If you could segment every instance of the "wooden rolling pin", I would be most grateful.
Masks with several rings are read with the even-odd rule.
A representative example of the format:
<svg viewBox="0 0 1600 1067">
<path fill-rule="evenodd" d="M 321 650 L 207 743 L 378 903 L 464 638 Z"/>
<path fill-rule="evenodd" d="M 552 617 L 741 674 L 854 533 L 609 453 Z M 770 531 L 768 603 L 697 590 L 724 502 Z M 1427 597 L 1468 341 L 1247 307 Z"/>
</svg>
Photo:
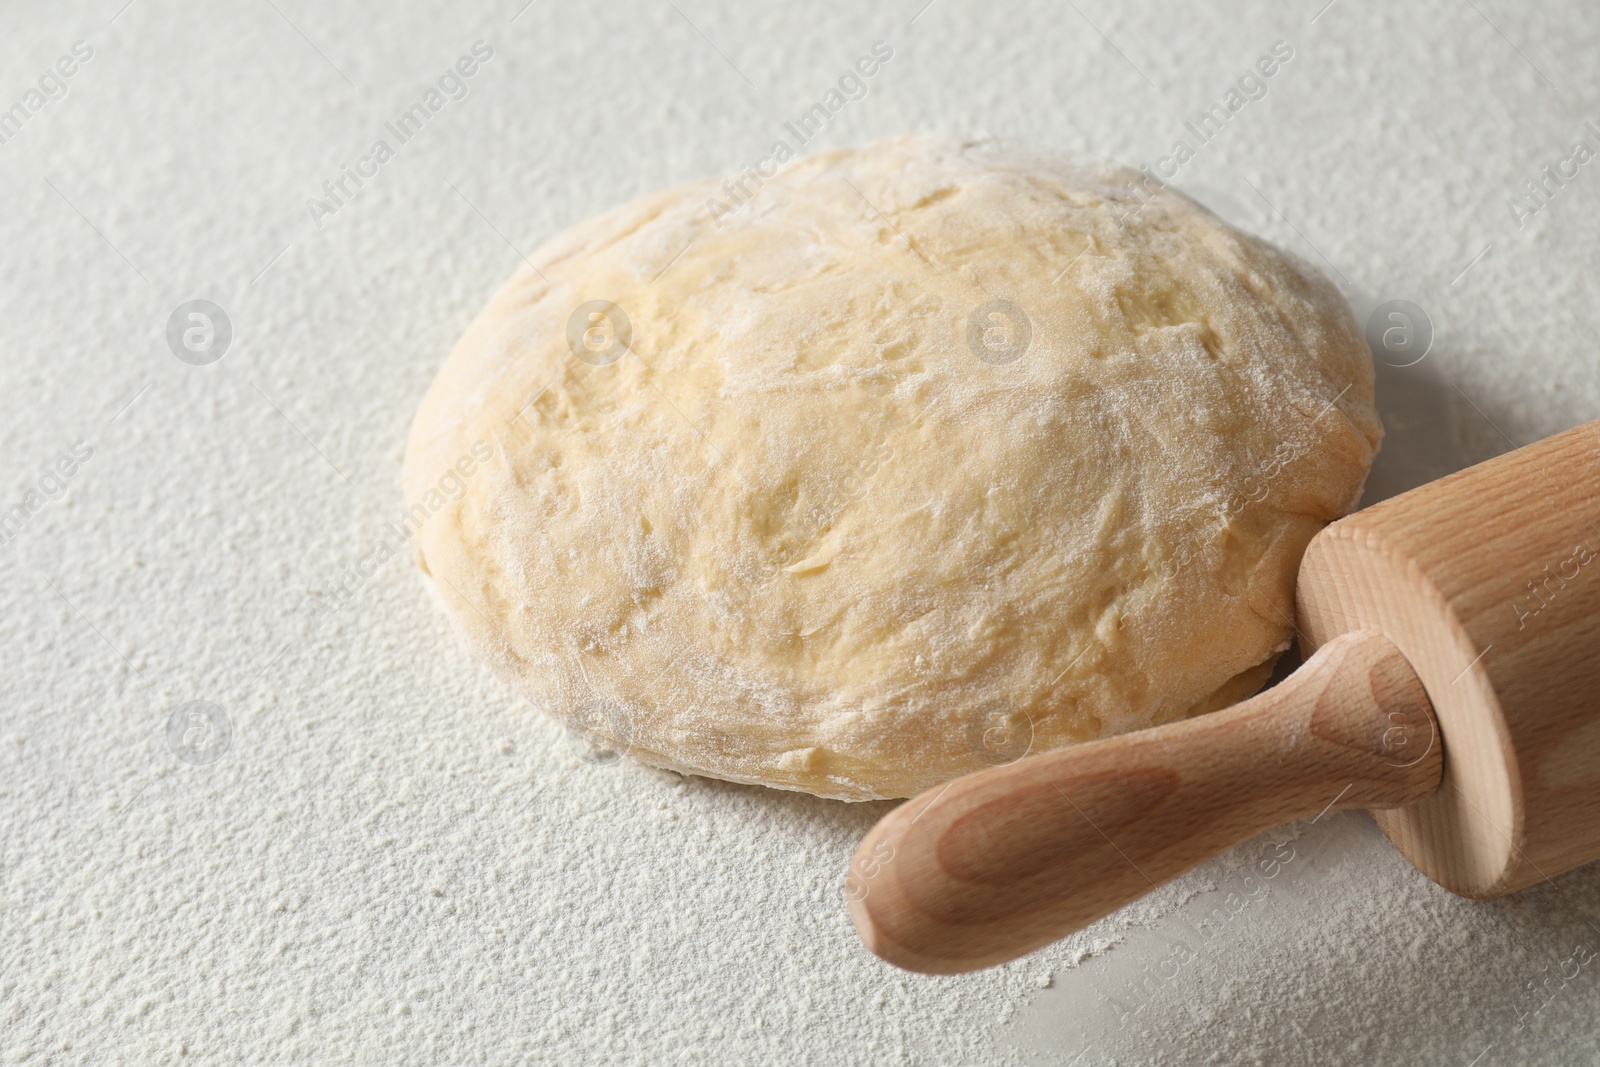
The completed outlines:
<svg viewBox="0 0 1600 1067">
<path fill-rule="evenodd" d="M 1600 420 L 1425 485 L 1328 526 L 1309 545 L 1298 574 L 1297 605 L 1302 648 L 1318 650 L 1289 680 L 1239 705 L 1201 717 L 1031 757 L 968 775 L 914 798 L 877 823 L 856 852 L 846 883 L 852 918 L 868 948 L 891 963 L 927 973 L 959 973 L 1009 961 L 1074 932 L 1221 852 L 1279 824 L 1349 807 L 1370 808 L 1383 831 L 1410 861 L 1448 890 L 1474 898 L 1498 897 L 1600 858 L 1600 451 Z"/>
</svg>

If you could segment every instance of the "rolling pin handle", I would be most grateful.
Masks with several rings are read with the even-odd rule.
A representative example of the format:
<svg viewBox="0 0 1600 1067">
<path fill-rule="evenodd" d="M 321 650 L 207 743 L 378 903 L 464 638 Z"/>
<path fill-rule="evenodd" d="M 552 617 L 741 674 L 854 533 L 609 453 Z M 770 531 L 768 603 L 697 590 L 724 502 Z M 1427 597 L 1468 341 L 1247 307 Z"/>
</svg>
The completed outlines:
<svg viewBox="0 0 1600 1067">
<path fill-rule="evenodd" d="M 1399 650 L 1380 634 L 1358 630 L 1329 642 L 1286 681 L 1246 702 L 1204 716 L 1038 755 L 965 776 L 910 800 L 877 823 L 857 849 L 845 886 L 852 919 L 868 948 L 893 964 L 928 973 L 958 973 L 1006 962 L 1075 932 L 1244 840 L 1284 823 L 1350 807 L 1398 807 L 1434 793 L 1443 774 L 1438 729 L 1423 687 Z"/>
</svg>

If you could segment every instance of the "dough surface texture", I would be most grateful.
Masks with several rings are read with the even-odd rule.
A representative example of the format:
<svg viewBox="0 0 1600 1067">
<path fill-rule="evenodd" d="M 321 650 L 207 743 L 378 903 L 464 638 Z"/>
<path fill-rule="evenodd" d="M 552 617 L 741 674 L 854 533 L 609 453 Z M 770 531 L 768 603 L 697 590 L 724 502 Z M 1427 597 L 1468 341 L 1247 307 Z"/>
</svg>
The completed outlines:
<svg viewBox="0 0 1600 1067">
<path fill-rule="evenodd" d="M 1131 169 L 1045 156 L 1009 143 L 920 134 L 791 161 L 740 205 L 717 179 L 654 193 L 554 237 L 495 296 L 453 350 L 415 418 L 405 468 L 419 560 L 479 655 L 574 730 L 659 767 L 855 800 L 903 797 L 984 766 L 1221 707 L 1254 692 L 1290 639 L 1297 561 L 1314 532 L 1355 505 L 1380 438 L 1368 348 L 1339 291 L 1313 270 Z"/>
</svg>

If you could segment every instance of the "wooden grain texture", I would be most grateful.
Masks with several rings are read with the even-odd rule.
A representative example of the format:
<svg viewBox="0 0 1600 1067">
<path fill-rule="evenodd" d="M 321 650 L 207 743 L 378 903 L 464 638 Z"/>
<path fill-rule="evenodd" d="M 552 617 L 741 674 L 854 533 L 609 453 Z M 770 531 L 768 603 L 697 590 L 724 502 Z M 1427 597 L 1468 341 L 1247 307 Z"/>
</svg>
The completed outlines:
<svg viewBox="0 0 1600 1067">
<path fill-rule="evenodd" d="M 1288 821 L 1339 808 L 1408 805 L 1434 792 L 1440 780 L 1442 758 L 1424 689 L 1398 650 L 1379 634 L 1356 632 L 1332 640 L 1284 684 L 1234 707 L 1195 719 L 1064 749 L 969 775 L 910 800 L 881 821 L 860 845 L 847 882 L 852 918 L 869 948 L 890 962 L 917 971 L 952 974 L 1008 961 L 1073 932 L 1245 839 Z"/>
<path fill-rule="evenodd" d="M 1297 594 L 1302 635 L 1313 647 L 1352 630 L 1378 630 L 1393 640 L 1416 670 L 1439 717 L 1446 756 L 1445 782 L 1437 794 L 1406 810 L 1381 813 L 1377 821 L 1402 852 L 1428 875 L 1455 892 L 1482 898 L 1503 895 L 1600 857 L 1600 427 L 1595 421 L 1405 493 L 1335 523 L 1315 538 L 1302 563 Z"/>
</svg>

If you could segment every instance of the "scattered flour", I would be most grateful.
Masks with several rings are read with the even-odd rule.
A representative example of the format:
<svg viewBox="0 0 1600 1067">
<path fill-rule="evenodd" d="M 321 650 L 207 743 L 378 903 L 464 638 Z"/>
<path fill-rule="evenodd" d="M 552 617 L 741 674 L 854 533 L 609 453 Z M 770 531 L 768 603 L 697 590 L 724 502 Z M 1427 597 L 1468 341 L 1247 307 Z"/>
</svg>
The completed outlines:
<svg viewBox="0 0 1600 1067">
<path fill-rule="evenodd" d="M 1380 496 L 1593 416 L 1600 398 L 1600 276 L 1592 269 L 1600 193 L 1586 172 L 1519 230 L 1504 208 L 1538 161 L 1560 158 L 1587 115 L 1600 16 L 1573 2 L 1513 15 L 1502 5 L 1228 4 L 930 5 L 677 3 L 291 3 L 211 8 L 79 1 L 0 12 L 0 101 L 17 99 L 79 39 L 95 49 L 68 88 L 0 147 L 0 499 L 16 499 L 79 440 L 94 457 L 0 552 L 0 908 L 0 1053 L 10 1063 L 681 1063 L 948 1064 L 1248 1063 L 1591 1064 L 1600 977 L 1578 946 L 1600 947 L 1593 869 L 1494 904 L 1453 899 L 1414 873 L 1357 814 L 1254 843 L 1057 947 L 980 976 L 935 979 L 892 971 L 864 953 L 847 924 L 839 887 L 853 844 L 883 810 L 670 775 L 593 757 L 471 661 L 402 555 L 382 566 L 331 619 L 306 609 L 401 504 L 400 453 L 412 413 L 450 345 L 514 265 L 546 236 L 648 189 L 733 170 L 764 152 L 782 118 L 825 93 L 863 41 L 888 40 L 895 58 L 817 142 L 858 143 L 918 128 L 982 129 L 1135 162 L 1159 160 L 1176 128 L 1280 38 L 1296 58 L 1180 176 L 1185 189 L 1328 272 L 1358 307 L 1406 297 L 1433 316 L 1434 349 L 1414 368 L 1380 368 L 1379 398 L 1390 433 L 1369 489 Z M 480 38 L 495 58 L 319 231 L 303 201 Z M 1282 841 L 1302 851 L 1268 895 L 1177 957 L 1172 943 Z M 227 310 L 232 348 L 210 367 L 176 360 L 163 336 L 173 308 L 201 297 Z M 1104 1002 L 1153 972 L 1146 1008 L 1124 1026 Z M 197 699 L 223 709 L 232 735 L 204 716 L 167 733 L 172 712 Z"/>
</svg>

